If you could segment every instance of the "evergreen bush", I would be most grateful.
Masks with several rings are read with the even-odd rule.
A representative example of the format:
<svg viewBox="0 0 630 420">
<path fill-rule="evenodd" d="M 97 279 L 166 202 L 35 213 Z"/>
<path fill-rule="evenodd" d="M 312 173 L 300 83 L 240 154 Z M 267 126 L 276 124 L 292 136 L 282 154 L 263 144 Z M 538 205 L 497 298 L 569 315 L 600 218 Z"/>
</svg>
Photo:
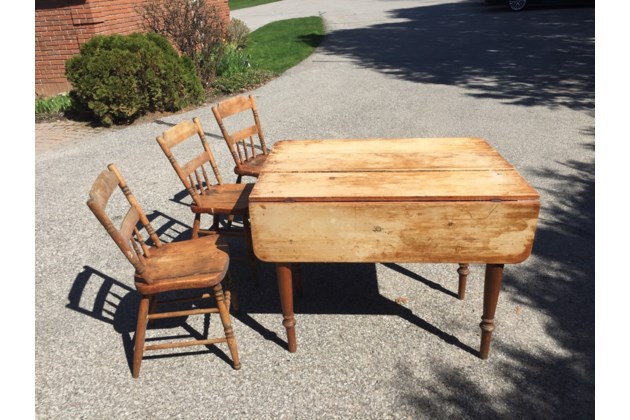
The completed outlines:
<svg viewBox="0 0 630 420">
<path fill-rule="evenodd" d="M 121 35 L 95 36 L 82 46 L 79 54 L 66 61 L 66 76 L 73 86 L 73 93 L 82 106 L 90 110 L 98 121 L 105 125 L 128 123 L 147 112 L 164 111 L 173 112 L 192 104 L 201 103 L 205 98 L 204 90 L 193 63 L 186 57 L 180 57 L 167 39 L 160 35 L 153 33 L 143 34 L 136 33 L 125 36 Z"/>
</svg>

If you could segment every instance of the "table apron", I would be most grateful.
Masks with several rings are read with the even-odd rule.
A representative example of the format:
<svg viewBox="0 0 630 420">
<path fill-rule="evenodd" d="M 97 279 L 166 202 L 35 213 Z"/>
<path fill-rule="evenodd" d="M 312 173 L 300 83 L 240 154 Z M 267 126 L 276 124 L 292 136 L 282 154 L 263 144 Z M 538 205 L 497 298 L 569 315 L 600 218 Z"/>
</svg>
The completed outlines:
<svg viewBox="0 0 630 420">
<path fill-rule="evenodd" d="M 446 263 L 493 263 L 506 264 L 523 262 L 531 253 L 540 206 L 539 200 L 520 200 L 514 201 L 382 202 L 311 202 L 289 203 L 285 202 L 249 203 L 254 252 L 259 259 L 269 262 L 421 262 Z"/>
</svg>

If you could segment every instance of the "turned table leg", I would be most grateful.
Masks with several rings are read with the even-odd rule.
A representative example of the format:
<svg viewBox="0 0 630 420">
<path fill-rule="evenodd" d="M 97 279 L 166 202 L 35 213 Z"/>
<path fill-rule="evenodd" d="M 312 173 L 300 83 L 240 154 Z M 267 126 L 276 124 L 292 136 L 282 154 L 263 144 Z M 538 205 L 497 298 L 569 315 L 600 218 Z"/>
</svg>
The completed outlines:
<svg viewBox="0 0 630 420">
<path fill-rule="evenodd" d="M 464 263 L 460 263 L 457 271 L 459 276 L 458 295 L 458 300 L 464 300 L 468 276 L 470 272 L 469 268 L 469 264 Z"/>
<path fill-rule="evenodd" d="M 288 348 L 289 352 L 297 352 L 297 345 L 295 327 L 296 322 L 294 318 L 293 305 L 293 288 L 292 279 L 291 264 L 285 263 L 277 263 L 276 266 L 278 286 L 283 316 L 283 325 L 286 329 L 287 335 Z"/>
<path fill-rule="evenodd" d="M 485 274 L 484 293 L 482 322 L 479 324 L 482 331 L 481 339 L 480 354 L 481 359 L 487 359 L 489 354 L 492 333 L 495 328 L 494 320 L 498 299 L 503 277 L 504 264 L 487 264 Z"/>
</svg>

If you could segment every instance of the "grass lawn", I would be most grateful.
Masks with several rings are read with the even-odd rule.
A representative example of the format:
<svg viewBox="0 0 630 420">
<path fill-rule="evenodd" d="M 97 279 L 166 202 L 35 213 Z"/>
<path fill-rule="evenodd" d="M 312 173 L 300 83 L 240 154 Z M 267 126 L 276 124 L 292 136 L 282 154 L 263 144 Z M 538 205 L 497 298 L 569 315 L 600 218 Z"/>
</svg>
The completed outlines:
<svg viewBox="0 0 630 420">
<path fill-rule="evenodd" d="M 248 46 L 246 52 L 249 56 L 253 67 L 273 73 L 277 75 L 294 66 L 310 55 L 320 43 L 324 36 L 324 27 L 322 17 L 314 17 L 297 18 L 273 22 L 258 29 L 250 34 Z"/>
<path fill-rule="evenodd" d="M 229 0 L 228 2 L 230 10 L 235 10 L 259 5 L 273 2 L 281 0 Z"/>
<path fill-rule="evenodd" d="M 322 18 L 318 16 L 290 19 L 270 23 L 250 33 L 247 47 L 240 54 L 247 58 L 250 66 L 243 69 L 222 74 L 211 84 L 214 89 L 225 94 L 230 94 L 260 85 L 299 63 L 310 55 L 320 43 L 324 36 L 324 26 Z M 237 56 L 235 62 L 239 62 Z"/>
</svg>

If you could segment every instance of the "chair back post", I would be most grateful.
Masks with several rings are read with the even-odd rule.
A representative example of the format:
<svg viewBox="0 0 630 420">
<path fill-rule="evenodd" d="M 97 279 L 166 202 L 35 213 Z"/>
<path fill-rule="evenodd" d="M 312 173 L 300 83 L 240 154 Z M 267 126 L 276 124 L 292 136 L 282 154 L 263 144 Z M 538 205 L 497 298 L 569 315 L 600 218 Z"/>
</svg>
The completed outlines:
<svg viewBox="0 0 630 420">
<path fill-rule="evenodd" d="M 199 137 L 203 147 L 208 157 L 208 160 L 211 166 L 216 178 L 219 185 L 223 185 L 223 181 L 219 170 L 215 160 L 212 152 L 206 139 L 204 130 L 203 129 L 198 118 L 199 117 L 194 117 L 193 122 L 196 126 Z"/>
<path fill-rule="evenodd" d="M 165 136 L 168 130 L 156 138 L 157 141 L 162 150 L 169 161 L 194 202 L 198 205 L 200 204 L 199 195 L 197 190 L 187 176 L 183 171 L 177 160 L 172 153 L 167 141 L 166 142 Z"/>
<path fill-rule="evenodd" d="M 141 223 L 156 247 L 162 246 L 160 239 L 144 212 L 141 206 L 133 194 L 128 187 L 126 182 L 116 166 L 112 163 L 108 165 L 108 169 L 115 174 L 118 180 L 119 187 L 132 207 L 135 208 L 138 213 Z"/>
<path fill-rule="evenodd" d="M 209 162 L 217 184 L 222 185 L 223 181 L 215 160 L 213 155 L 205 138 L 205 134 L 197 117 L 190 121 L 183 121 L 165 131 L 160 135 L 155 138 L 197 207 L 201 205 L 201 196 L 206 194 L 206 189 L 211 188 L 212 184 L 204 167 L 205 162 Z M 198 135 L 204 150 L 182 166 L 175 157 L 172 152 L 172 148 L 190 138 L 196 134 Z M 202 186 L 205 181 L 206 187 Z"/>
<path fill-rule="evenodd" d="M 227 144 L 234 161 L 238 168 L 241 166 L 242 162 L 241 158 L 237 150 L 237 146 L 235 141 L 228 131 L 223 122 L 223 119 L 219 110 L 220 104 L 218 106 L 212 107 L 212 111 L 219 126 L 221 132 Z"/>
<path fill-rule="evenodd" d="M 259 115 L 257 110 L 255 101 L 253 96 L 249 94 L 249 98 L 251 105 L 253 115 L 257 129 L 258 133 L 257 133 L 260 140 L 262 151 L 264 155 L 268 154 L 261 123 L 260 122 Z"/>
<path fill-rule="evenodd" d="M 134 267 L 138 275 L 145 271 L 144 256 L 149 256 L 149 250 L 136 226 L 139 220 L 157 247 L 161 244 L 159 238 L 131 192 L 114 164 L 110 164 L 107 171 L 102 171 L 94 182 L 91 188 L 87 205 L 128 260 Z M 123 219 L 120 229 L 116 227 L 106 211 L 107 204 L 117 187 L 121 189 L 130 207 Z M 137 242 L 140 242 L 142 249 L 138 247 Z M 136 239 L 132 238 L 135 234 Z"/>
</svg>

